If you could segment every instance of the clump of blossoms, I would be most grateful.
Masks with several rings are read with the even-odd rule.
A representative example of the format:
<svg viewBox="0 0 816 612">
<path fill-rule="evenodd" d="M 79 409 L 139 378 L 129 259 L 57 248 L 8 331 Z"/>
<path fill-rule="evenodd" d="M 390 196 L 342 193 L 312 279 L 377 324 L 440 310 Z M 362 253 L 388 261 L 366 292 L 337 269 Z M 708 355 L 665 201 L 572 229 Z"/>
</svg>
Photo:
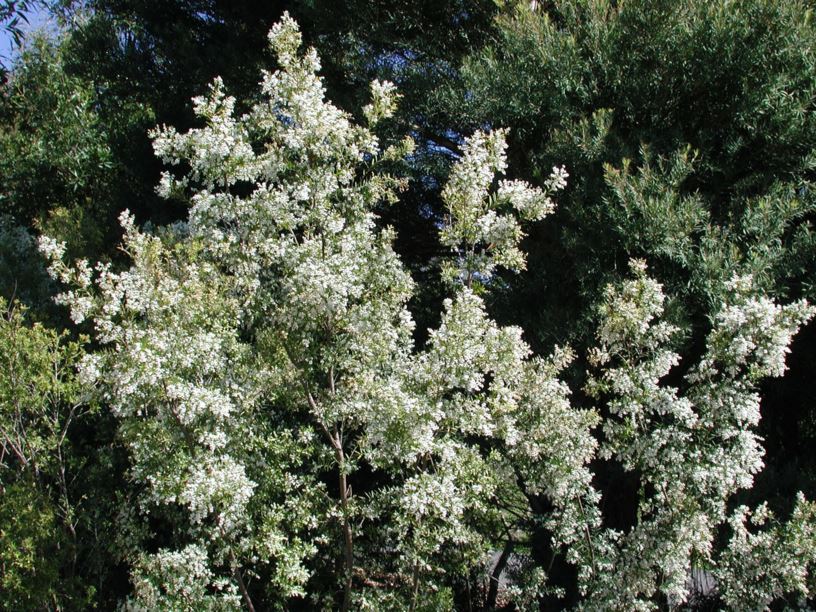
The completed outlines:
<svg viewBox="0 0 816 612">
<path fill-rule="evenodd" d="M 134 568 L 134 598 L 124 606 L 125 611 L 134 612 L 162 609 L 191 610 L 195 609 L 212 610 L 228 610 L 240 608 L 241 597 L 236 586 L 224 579 L 215 577 L 212 572 L 206 550 L 201 546 L 192 544 L 179 551 L 163 551 L 154 555 L 146 555 L 137 561 Z"/>
<path fill-rule="evenodd" d="M 792 593 L 807 597 L 813 594 L 813 579 L 810 570 L 816 563 L 816 504 L 806 501 L 801 493 L 797 497 L 790 519 L 785 523 L 778 522 L 764 503 L 752 512 L 745 506 L 738 507 L 729 519 L 732 535 L 727 547 L 720 556 L 715 575 L 719 583 L 724 602 L 733 609 L 767 608 L 773 601 Z M 805 608 L 804 602 L 799 602 L 799 607 Z"/>
<path fill-rule="evenodd" d="M 743 519 L 727 517 L 727 503 L 736 492 L 749 487 L 763 464 L 761 442 L 754 429 L 760 418 L 757 384 L 763 377 L 783 375 L 788 346 L 795 332 L 814 315 L 814 309 L 802 301 L 781 307 L 765 297 L 753 295 L 749 278 L 734 278 L 729 299 L 715 316 L 702 359 L 688 370 L 682 390 L 661 382 L 681 360 L 670 344 L 678 329 L 662 320 L 665 298 L 661 285 L 647 276 L 643 261 L 632 261 L 631 267 L 634 278 L 617 287 L 608 287 L 598 334 L 599 345 L 590 357 L 599 371 L 589 382 L 588 393 L 604 401 L 609 415 L 604 424 L 600 455 L 639 475 L 641 489 L 635 525 L 626 533 L 600 529 L 595 534 L 597 550 L 604 550 L 606 572 L 595 572 L 584 581 L 589 603 L 602 607 L 650 610 L 661 598 L 676 606 L 688 601 L 692 567 L 717 567 L 714 546 L 718 528 L 728 520 L 735 528 L 735 542 L 746 548 Z M 716 575 L 720 576 L 726 601 L 737 601 L 729 580 L 742 560 L 750 564 L 749 555 L 734 556 L 732 542 Z M 769 555 L 778 538 L 770 533 L 756 540 L 756 548 L 765 547 Z M 793 591 L 807 592 L 804 581 L 789 580 Z M 796 567 L 806 574 L 809 561 L 800 553 Z M 800 499 L 800 516 L 808 505 Z M 812 541 L 800 544 L 813 552 Z M 792 524 L 805 522 L 795 514 Z"/>
<path fill-rule="evenodd" d="M 804 303 L 781 307 L 734 284 L 734 296 L 715 321 L 708 352 L 680 391 L 660 383 L 679 358 L 668 348 L 674 329 L 662 321 L 663 291 L 636 263 L 633 280 L 608 291 L 590 393 L 607 404 L 600 445 L 594 434 L 602 411 L 575 409 L 560 375 L 574 358 L 569 348 L 556 348 L 548 358 L 534 357 L 517 327 L 501 327 L 491 319 L 474 283 L 486 284 L 496 268 L 523 269 L 520 219 L 537 222 L 553 210 L 552 194 L 565 187 L 566 171 L 556 168 L 541 189 L 519 181 L 494 181 L 506 168 L 504 131 L 478 132 L 469 138 L 442 194 L 449 214 L 440 236 L 453 253 L 445 270 L 453 291 L 424 351 L 413 347 L 414 324 L 407 306 L 414 284 L 392 248 L 393 230 L 379 227 L 375 207 L 396 198 L 402 183 L 380 172 L 380 163 L 409 153 L 410 139 L 384 149 L 371 128 L 396 110 L 394 86 L 375 81 L 364 128 L 326 100 L 316 52 L 304 50 L 297 25 L 286 15 L 269 33 L 280 69 L 262 74 L 261 100 L 242 116 L 219 79 L 193 105 L 202 125 L 183 134 L 167 126 L 153 131 L 155 151 L 170 168 L 160 180 L 159 194 L 189 199 L 188 221 L 147 233 L 126 212 L 122 217 L 130 269 L 62 263 L 62 245 L 43 239 L 53 275 L 71 287 L 60 297 L 78 323 L 90 319 L 104 350 L 84 360 L 82 378 L 97 385 L 118 421 L 120 436 L 130 453 L 134 497 L 122 511 L 122 556 L 132 567 L 132 608 L 223 609 L 288 606 L 298 597 L 317 609 L 443 609 L 453 607 L 453 585 L 482 570 L 491 551 L 518 556 L 511 592 L 518 607 L 535 609 L 539 597 L 549 593 L 547 570 L 530 556 L 532 534 L 546 529 L 551 550 L 577 566 L 584 595 L 595 608 L 648 608 L 659 594 L 680 603 L 693 559 L 717 562 L 710 545 L 730 495 L 747 485 L 762 463 L 753 427 L 758 419 L 757 379 L 781 373 L 790 338 L 812 312 Z M 628 533 L 605 530 L 590 465 L 600 448 L 601 456 L 643 476 L 642 520 Z M 736 554 L 721 558 L 723 593 L 738 602 L 731 577 L 758 571 L 738 566 Z M 741 535 L 736 520 L 733 551 L 749 549 L 760 560 L 764 540 Z M 790 573 L 766 573 L 768 585 L 803 583 Z M 485 595 L 486 607 L 496 606 L 495 587 Z"/>
<path fill-rule="evenodd" d="M 524 234 L 516 216 L 507 211 L 512 209 L 525 221 L 537 221 L 554 211 L 555 205 L 551 198 L 552 194 L 566 187 L 567 171 L 562 167 L 554 168 L 543 189 L 518 180 L 500 180 L 494 193 L 490 189 L 497 174 L 503 174 L 506 168 L 506 130 L 499 129 L 488 133 L 478 131 L 464 143 L 462 158 L 453 166 L 449 179 L 442 192 L 448 215 L 447 222 L 440 234 L 441 242 L 456 252 L 456 259 L 444 266 L 443 272 L 448 279 L 460 278 L 468 287 L 476 280 L 489 277 L 498 265 L 517 272 L 525 268 L 526 258 L 518 246 Z"/>
<path fill-rule="evenodd" d="M 474 282 L 486 283 L 497 267 L 521 269 L 525 259 L 517 246 L 522 236 L 518 220 L 507 211 L 498 216 L 496 210 L 504 205 L 528 220 L 540 220 L 555 208 L 548 194 L 565 187 L 566 171 L 556 168 L 543 191 L 520 181 L 500 181 L 497 193 L 491 193 L 491 185 L 506 166 L 504 130 L 487 133 L 478 132 L 464 143 L 462 158 L 454 165 L 442 195 L 448 207 L 448 223 L 441 231 L 441 240 L 453 250 L 453 259 L 446 267 L 455 294 L 447 300 L 441 326 L 430 333 L 429 348 L 417 358 L 417 371 L 426 396 L 437 409 L 435 442 L 462 456 L 456 463 L 468 466 L 476 457 L 483 465 L 478 494 L 469 505 L 479 528 L 469 540 L 503 550 L 504 559 L 515 549 L 520 562 L 513 578 L 514 602 L 521 608 L 538 609 L 537 597 L 548 592 L 546 572 L 524 556 L 531 546 L 531 533 L 547 523 L 554 551 L 565 545 L 582 551 L 587 544 L 585 524 L 598 520 L 597 494 L 589 487 L 592 475 L 588 467 L 597 445 L 590 430 L 599 423 L 596 411 L 575 409 L 569 402 L 570 390 L 558 377 L 574 358 L 570 349 L 556 348 L 549 358 L 533 357 L 519 327 L 501 327 L 489 318 L 483 299 L 474 291 Z M 514 230 L 499 237 L 477 229 L 492 219 Z M 530 499 L 546 500 L 549 512 L 533 514 Z M 461 479 L 458 487 L 465 500 L 474 484 Z M 468 529 L 457 526 L 460 541 Z M 497 605 L 488 595 L 487 607 Z M 453 540 L 460 550 L 466 550 L 459 541 Z"/>
<path fill-rule="evenodd" d="M 259 398 L 268 392 L 271 373 L 240 337 L 240 312 L 231 279 L 200 256 L 200 246 L 181 225 L 164 229 L 154 236 L 138 231 L 126 212 L 121 219 L 125 231 L 123 247 L 133 261 L 130 269 L 114 273 L 107 264 L 97 264 L 93 286 L 88 266 L 81 263 L 73 273 L 56 258 L 51 271 L 62 280 L 76 276 L 75 289 L 61 297 L 71 306 L 73 318 L 79 322 L 90 316 L 99 342 L 111 348 L 85 358 L 80 374 L 85 381 L 99 383 L 103 399 L 120 422 L 120 435 L 131 455 L 130 476 L 140 493 L 122 531 L 138 535 L 121 544 L 123 557 L 134 564 L 135 605 L 154 606 L 161 592 L 172 598 L 162 604 L 170 606 L 175 588 L 146 591 L 141 577 L 167 567 L 182 568 L 184 581 L 203 580 L 224 586 L 218 597 L 232 602 L 235 589 L 246 590 L 245 574 L 264 572 L 283 594 L 301 594 L 306 575 L 302 562 L 312 549 L 305 536 L 310 502 L 296 481 L 286 476 L 305 454 L 289 431 L 277 430 L 258 416 Z M 151 524 L 175 534 L 177 540 L 190 543 L 182 552 L 164 548 L 154 555 L 144 552 L 158 535 Z M 206 570 L 196 571 L 172 560 L 193 553 Z M 189 592 L 207 592 L 206 601 L 217 597 L 200 584 Z M 58 254 L 62 247 L 45 240 L 42 247 Z M 287 540 L 287 555 L 271 556 Z"/>
</svg>

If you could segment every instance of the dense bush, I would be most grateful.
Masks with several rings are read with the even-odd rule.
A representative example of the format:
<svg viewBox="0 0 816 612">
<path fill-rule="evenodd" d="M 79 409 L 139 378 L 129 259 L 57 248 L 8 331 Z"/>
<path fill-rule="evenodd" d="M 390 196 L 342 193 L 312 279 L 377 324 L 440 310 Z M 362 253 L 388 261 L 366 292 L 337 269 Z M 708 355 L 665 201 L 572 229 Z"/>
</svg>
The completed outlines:
<svg viewBox="0 0 816 612">
<path fill-rule="evenodd" d="M 740 610 L 804 601 L 812 595 L 816 544 L 811 465 L 783 451 L 808 443 L 809 405 L 795 405 L 780 417 L 776 406 L 797 395 L 767 382 L 784 375 L 794 336 L 812 316 L 811 156 L 812 25 L 805 4 L 634 1 L 618 3 L 572 1 L 465 7 L 444 2 L 426 32 L 409 6 L 367 8 L 383 19 L 368 34 L 358 23 L 330 22 L 331 9 L 296 5 L 313 29 L 306 37 L 329 52 L 329 87 L 355 114 L 328 103 L 317 53 L 286 13 L 268 35 L 276 63 L 252 92 L 246 72 L 261 63 L 262 52 L 232 33 L 246 16 L 207 4 L 174 3 L 177 19 L 161 26 L 139 3 L 63 5 L 75 22 L 58 46 L 40 39 L 19 60 L 4 86 L 1 252 L 8 309 L 2 324 L 0 499 L 0 580 L 4 607 L 70 609 L 121 604 L 130 609 L 552 609 L 655 609 L 717 605 Z M 205 60 L 183 81 L 184 62 L 197 62 L 195 48 L 226 27 L 228 47 L 252 60 L 214 81 L 187 114 L 176 98 L 213 75 Z M 154 116 L 180 119 L 149 132 L 159 164 L 143 158 L 135 134 Z M 770 432 L 770 473 L 798 472 L 778 483 L 763 480 L 765 432 Z M 118 250 L 110 217 L 128 201 L 128 184 L 137 216 L 123 212 Z M 438 41 L 448 19 L 464 25 L 449 45 Z M 186 16 L 200 36 L 172 42 Z M 55 289 L 72 322 L 46 304 Z M 691 579 L 702 574 L 714 586 L 703 594 Z M 150 83 L 176 79 L 167 96 Z M 373 75 L 375 79 L 364 96 L 354 88 Z M 34 232 L 46 264 L 33 253 Z"/>
</svg>

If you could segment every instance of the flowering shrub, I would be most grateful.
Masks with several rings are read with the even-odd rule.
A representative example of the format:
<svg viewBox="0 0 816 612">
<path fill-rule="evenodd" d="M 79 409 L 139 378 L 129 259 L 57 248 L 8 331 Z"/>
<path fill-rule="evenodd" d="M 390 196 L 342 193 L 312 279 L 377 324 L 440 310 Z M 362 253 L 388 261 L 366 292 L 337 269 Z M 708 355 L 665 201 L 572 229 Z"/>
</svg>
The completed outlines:
<svg viewBox="0 0 816 612">
<path fill-rule="evenodd" d="M 482 296 L 496 268 L 523 269 L 520 220 L 539 221 L 555 208 L 551 195 L 565 187 L 568 172 L 556 167 L 541 189 L 519 181 L 494 181 L 505 168 L 505 132 L 476 133 L 465 145 L 442 195 L 449 210 L 440 238 L 453 254 L 444 267 L 452 292 L 424 350 L 413 345 L 414 323 L 407 307 L 414 285 L 392 247 L 393 231 L 378 226 L 375 206 L 396 199 L 402 182 L 380 171 L 381 163 L 410 153 L 410 139 L 384 148 L 371 128 L 396 110 L 395 87 L 375 81 L 364 128 L 325 100 L 315 50 L 301 51 L 298 26 L 286 15 L 269 36 L 280 69 L 262 76 L 260 101 L 239 117 L 220 79 L 193 105 L 202 125 L 183 134 L 168 126 L 153 131 L 155 153 L 170 167 L 157 188 L 162 195 L 189 199 L 188 222 L 149 231 L 139 229 L 127 211 L 121 218 L 130 268 L 117 272 L 108 264 L 62 263 L 63 245 L 44 237 L 40 249 L 51 259 L 51 274 L 70 287 L 60 296 L 77 323 L 90 320 L 103 350 L 84 358 L 79 375 L 110 406 L 129 454 L 136 497 L 122 512 L 120 554 L 133 570 L 131 608 L 218 609 L 286 606 L 295 597 L 317 607 L 438 609 L 452 606 L 458 584 L 480 574 L 492 550 L 520 550 L 510 593 L 519 607 L 536 608 L 538 596 L 559 591 L 547 582 L 548 567 L 528 555 L 531 532 L 545 529 L 553 551 L 577 567 L 581 592 L 590 608 L 653 609 L 661 600 L 676 606 L 687 599 L 691 568 L 714 565 L 727 602 L 745 601 L 738 576 L 760 575 L 756 565 L 781 537 L 786 566 L 761 575 L 768 599 L 791 589 L 805 594 L 815 544 L 788 535 L 791 529 L 810 532 L 808 502 L 802 501 L 791 525 L 755 537 L 744 530 L 744 511 L 728 519 L 728 501 L 760 468 L 758 380 L 782 374 L 790 338 L 814 313 L 804 301 L 782 307 L 752 289 L 749 278 L 737 278 L 709 333 L 707 352 L 675 388 L 663 380 L 680 362 L 670 345 L 676 329 L 663 319 L 665 295 L 642 262 L 632 262 L 632 279 L 607 289 L 587 390 L 597 407 L 575 407 L 560 374 L 575 358 L 567 347 L 545 358 L 533 356 L 520 328 L 500 326 L 490 318 Z M 641 479 L 638 521 L 626 532 L 605 526 L 590 462 L 615 462 Z M 715 530 L 729 520 L 735 533 L 728 548 L 715 551 Z M 532 499 L 547 500 L 546 510 L 532 513 Z M 484 606 L 496 606 L 494 589 Z"/>
</svg>

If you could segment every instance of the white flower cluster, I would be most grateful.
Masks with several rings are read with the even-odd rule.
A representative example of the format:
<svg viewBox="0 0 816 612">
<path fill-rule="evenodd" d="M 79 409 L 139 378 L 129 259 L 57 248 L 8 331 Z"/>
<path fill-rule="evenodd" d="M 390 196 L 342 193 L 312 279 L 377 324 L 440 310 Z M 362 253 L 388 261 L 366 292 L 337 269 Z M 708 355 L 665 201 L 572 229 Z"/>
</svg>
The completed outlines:
<svg viewBox="0 0 816 612">
<path fill-rule="evenodd" d="M 208 555 L 203 547 L 194 544 L 177 551 L 162 550 L 153 555 L 143 555 L 137 564 L 133 576 L 134 591 L 133 596 L 124 606 L 125 610 L 135 612 L 146 612 L 159 609 L 192 610 L 240 610 L 241 599 L 236 586 L 216 577 L 210 569 Z"/>
<path fill-rule="evenodd" d="M 723 306 L 708 337 L 706 354 L 687 376 L 685 393 L 662 382 L 680 359 L 668 346 L 676 330 L 660 320 L 665 298 L 661 286 L 647 276 L 644 263 L 632 261 L 633 279 L 607 289 L 598 336 L 599 344 L 590 357 L 602 374 L 591 379 L 587 388 L 591 395 L 606 402 L 611 417 L 604 423 L 603 457 L 617 460 L 626 470 L 638 472 L 644 490 L 639 503 L 637 524 L 624 534 L 607 530 L 597 533 L 597 549 L 606 550 L 608 572 L 596 572 L 586 587 L 595 606 L 651 610 L 656 593 L 662 593 L 673 606 L 683 604 L 689 595 L 689 578 L 694 562 L 716 563 L 712 551 L 717 527 L 726 520 L 726 503 L 735 492 L 752 484 L 753 476 L 762 466 L 762 451 L 759 439 L 752 429 L 759 422 L 759 398 L 753 385 L 761 376 L 781 376 L 788 344 L 800 326 L 813 315 L 813 309 L 802 302 L 782 307 L 763 297 L 752 297 L 747 279 L 733 285 L 735 300 Z"/>
<path fill-rule="evenodd" d="M 251 167 L 254 156 L 244 127 L 233 118 L 235 99 L 225 94 L 223 82 L 218 77 L 211 86 L 209 97 L 196 97 L 193 101 L 195 114 L 207 120 L 207 127 L 194 129 L 182 137 L 172 127 L 152 131 L 154 152 L 165 162 L 176 165 L 183 159 L 191 165 L 190 180 L 203 182 L 211 188 L 215 185 L 230 186 L 241 180 L 249 180 Z M 159 186 L 159 192 L 163 195 L 169 195 L 177 186 L 171 175 L 165 174 Z"/>
<path fill-rule="evenodd" d="M 69 306 L 72 321 L 77 324 L 82 323 L 91 313 L 93 306 L 93 301 L 85 294 L 91 283 L 92 271 L 87 261 L 83 260 L 77 261 L 74 267 L 67 267 L 62 260 L 65 253 L 66 246 L 64 242 L 58 242 L 49 236 L 41 236 L 38 241 L 38 248 L 49 263 L 48 272 L 54 278 L 67 285 L 76 287 L 57 296 L 56 303 Z"/>
<path fill-rule="evenodd" d="M 733 609 L 767 609 L 773 601 L 790 593 L 799 593 L 804 599 L 813 595 L 812 571 L 816 563 L 816 504 L 807 501 L 799 494 L 789 521 L 783 524 L 778 522 L 764 504 L 751 513 L 745 505 L 738 507 L 728 521 L 732 531 L 731 538 L 715 572 L 719 589 L 726 604 Z"/>
<path fill-rule="evenodd" d="M 124 245 L 133 260 L 132 268 L 116 273 L 106 265 L 98 265 L 96 282 L 92 284 L 89 268 L 83 265 L 73 271 L 54 259 L 52 269 L 64 280 L 81 279 L 61 299 L 75 309 L 77 303 L 90 303 L 97 337 L 109 349 L 83 359 L 79 377 L 88 384 L 98 384 L 104 400 L 121 422 L 121 435 L 132 457 L 131 477 L 146 486 L 138 506 L 144 514 L 159 514 L 181 504 L 186 510 L 189 535 L 219 558 L 242 547 L 251 551 L 260 544 L 245 538 L 251 523 L 250 506 L 258 485 L 248 474 L 253 468 L 247 430 L 252 428 L 251 416 L 266 372 L 251 365 L 248 350 L 238 339 L 239 310 L 230 289 L 233 283 L 209 263 L 198 259 L 200 247 L 190 241 L 183 226 L 163 230 L 161 238 L 138 231 L 129 215 L 122 216 L 125 233 Z M 150 608 L 157 593 L 149 591 L 139 576 L 140 561 L 135 561 L 135 600 L 130 604 Z M 169 563 L 176 554 L 169 551 L 150 562 L 149 566 L 173 579 Z M 207 583 L 211 574 L 195 573 L 195 581 Z M 222 584 L 225 593 L 233 593 L 232 577 Z M 61 250 L 48 244 L 44 247 L 56 256 Z M 286 588 L 297 590 L 301 585 L 290 581 Z M 289 559 L 295 567 L 301 559 Z"/>
<path fill-rule="evenodd" d="M 241 526 L 245 521 L 245 510 L 256 486 L 246 475 L 244 466 L 228 456 L 206 458 L 206 462 L 191 466 L 179 499 L 189 507 L 191 521 L 200 523 L 217 511 L 217 529 L 229 532 Z"/>
<path fill-rule="evenodd" d="M 497 198 L 499 202 L 511 204 L 524 220 L 537 221 L 552 213 L 555 208 L 555 203 L 539 188 L 531 187 L 527 182 L 515 180 L 511 181 L 503 180 L 498 183 Z M 568 176 L 565 171 L 563 176 Z M 553 184 L 561 185 L 554 182 Z"/>
<path fill-rule="evenodd" d="M 802 301 L 783 307 L 764 296 L 752 296 L 751 277 L 735 277 L 727 286 L 732 293 L 732 302 L 726 305 L 717 315 L 715 323 L 716 332 L 711 337 L 712 348 L 716 351 L 710 353 L 727 375 L 736 376 L 740 369 L 748 367 L 751 377 L 781 377 L 786 369 L 785 361 L 793 337 L 801 325 L 813 316 L 814 310 Z"/>
<path fill-rule="evenodd" d="M 530 221 L 538 221 L 553 212 L 555 205 L 550 196 L 554 193 L 565 188 L 568 174 L 564 168 L 554 168 L 553 173 L 545 183 L 545 189 L 534 187 L 523 181 L 500 180 L 496 193 L 491 195 L 489 191 L 496 174 L 502 174 L 506 168 L 506 130 L 495 130 L 489 134 L 479 131 L 465 141 L 462 157 L 454 165 L 442 194 L 448 211 L 448 220 L 440 235 L 442 243 L 454 251 L 458 259 L 457 263 L 445 266 L 445 274 L 450 279 L 459 279 L 469 286 L 473 279 L 488 279 L 497 265 L 516 271 L 525 268 L 526 260 L 518 246 L 524 234 L 516 218 L 501 209 L 509 207 L 516 210 L 521 218 Z"/>
<path fill-rule="evenodd" d="M 371 127 L 383 119 L 389 118 L 395 113 L 399 96 L 396 91 L 396 87 L 392 82 L 375 80 L 371 84 L 371 88 L 372 102 L 363 108 L 363 113 Z"/>
</svg>

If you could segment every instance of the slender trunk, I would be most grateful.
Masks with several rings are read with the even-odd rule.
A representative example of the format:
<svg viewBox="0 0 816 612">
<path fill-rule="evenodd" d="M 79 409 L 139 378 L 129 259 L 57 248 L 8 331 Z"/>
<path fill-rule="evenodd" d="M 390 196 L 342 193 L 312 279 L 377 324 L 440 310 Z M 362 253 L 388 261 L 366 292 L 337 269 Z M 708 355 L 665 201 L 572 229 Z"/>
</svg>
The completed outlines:
<svg viewBox="0 0 816 612">
<path fill-rule="evenodd" d="M 413 569 L 412 576 L 412 602 L 410 608 L 410 612 L 415 612 L 418 595 L 419 587 L 419 563 L 415 562 Z"/>
<path fill-rule="evenodd" d="M 232 567 L 233 574 L 246 605 L 249 612 L 256 612 L 249 593 L 242 576 L 240 569 L 240 565 L 231 546 L 228 546 L 229 555 Z M 226 533 L 222 525 L 218 527 L 222 538 L 226 538 Z"/>
<path fill-rule="evenodd" d="M 245 602 L 249 611 L 250 612 L 255 612 L 254 606 L 241 574 L 240 569 L 236 566 L 233 570 L 234 575 Z"/>
<path fill-rule="evenodd" d="M 335 443 L 335 455 L 338 466 L 340 499 L 343 516 L 344 557 L 345 582 L 343 603 L 341 608 L 342 612 L 346 612 L 350 609 L 353 586 L 353 567 L 354 563 L 353 552 L 353 534 L 349 514 L 349 492 L 345 470 L 345 461 L 344 452 L 339 437 L 335 434 L 334 439 Z"/>
<path fill-rule="evenodd" d="M 319 416 L 320 412 L 314 397 L 309 389 L 308 384 L 304 384 L 308 401 L 317 423 L 333 448 L 338 469 L 338 482 L 341 508 L 343 516 L 342 528 L 344 543 L 344 571 L 345 577 L 343 602 L 340 611 L 347 612 L 350 608 L 353 589 L 353 570 L 354 566 L 353 545 L 353 533 L 350 518 L 350 510 L 349 505 L 350 491 L 347 480 L 344 449 L 343 444 L 342 433 L 338 431 L 335 425 L 332 432 Z M 332 394 L 335 391 L 334 371 L 332 367 L 329 374 L 329 381 Z"/>
<path fill-rule="evenodd" d="M 64 526 L 69 532 L 71 540 L 71 566 L 70 575 L 75 577 L 76 571 L 78 550 L 76 529 L 74 522 L 73 509 L 70 501 L 66 476 L 66 468 L 61 446 L 61 442 L 57 449 L 58 453 L 58 485 L 60 493 Z"/>
<path fill-rule="evenodd" d="M 495 610 L 498 593 L 498 589 L 501 575 L 507 564 L 513 548 L 513 541 L 508 539 L 502 552 L 489 578 L 489 586 L 486 603 L 486 610 Z"/>
</svg>

